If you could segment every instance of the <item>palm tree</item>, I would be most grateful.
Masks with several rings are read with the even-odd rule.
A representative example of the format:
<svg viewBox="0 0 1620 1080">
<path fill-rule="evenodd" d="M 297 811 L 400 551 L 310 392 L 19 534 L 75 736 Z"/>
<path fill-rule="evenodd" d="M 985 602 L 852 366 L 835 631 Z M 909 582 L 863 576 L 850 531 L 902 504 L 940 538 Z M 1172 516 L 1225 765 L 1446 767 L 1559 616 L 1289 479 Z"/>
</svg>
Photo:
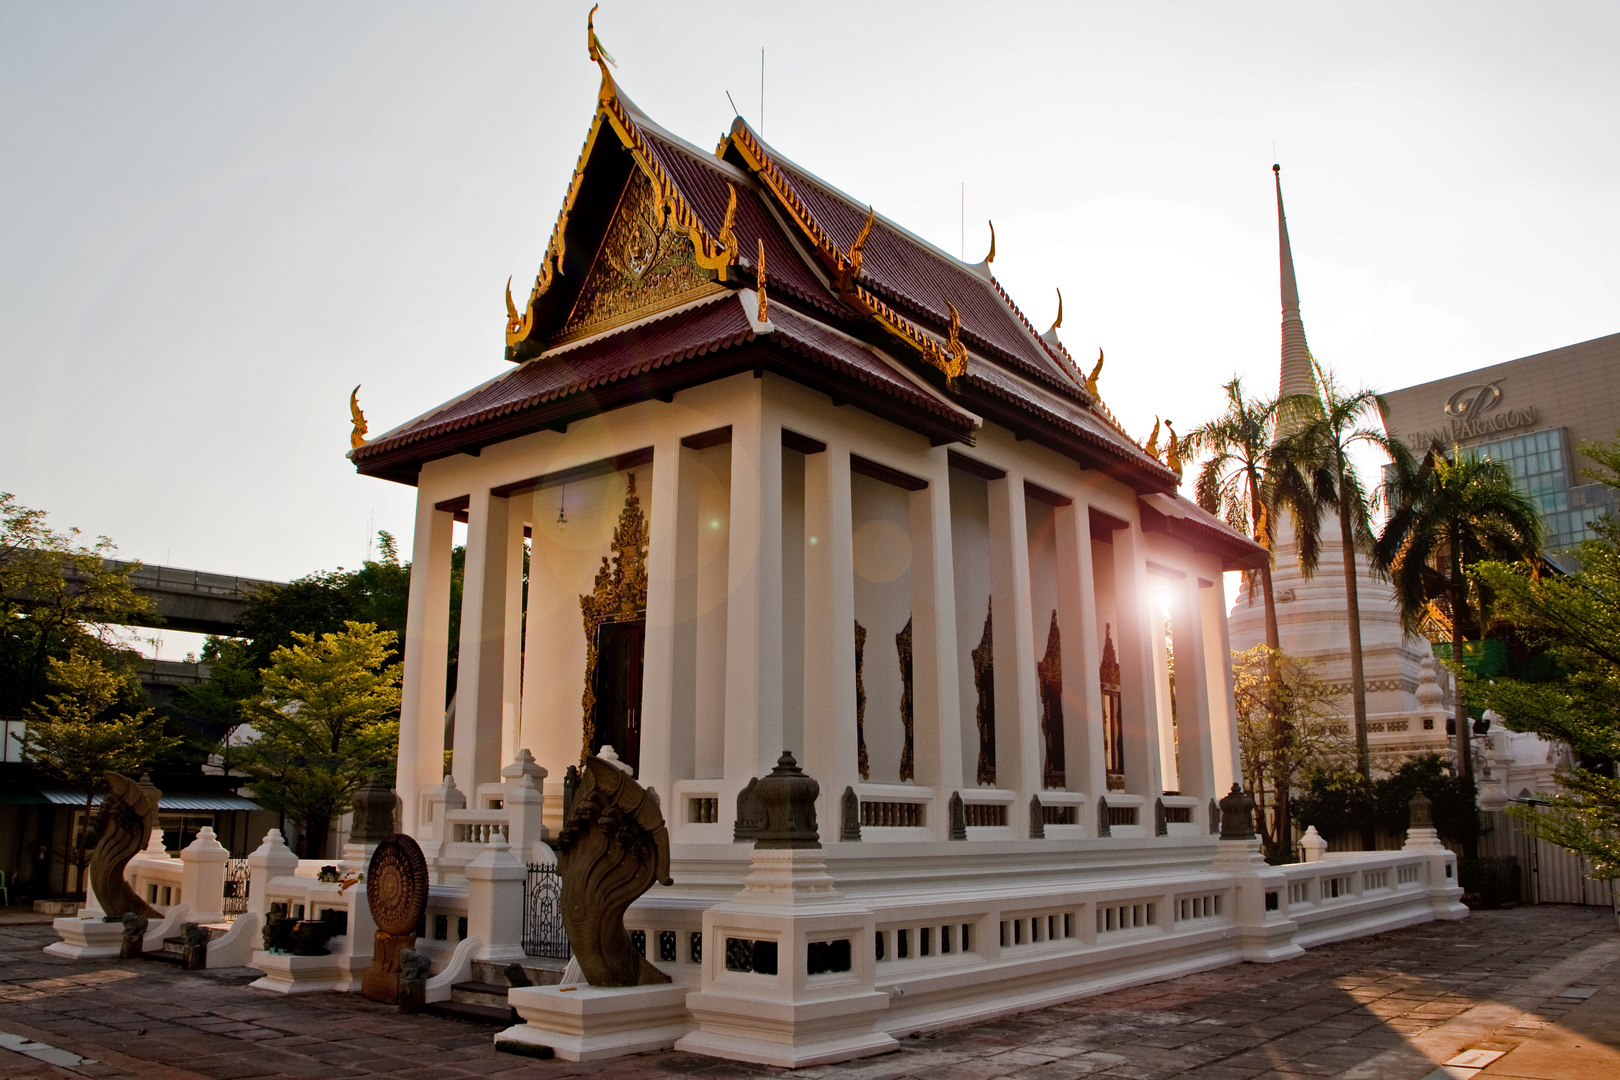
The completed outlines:
<svg viewBox="0 0 1620 1080">
<path fill-rule="evenodd" d="M 1236 376 L 1223 387 L 1227 395 L 1226 411 L 1190 432 L 1183 441 L 1188 455 L 1210 455 L 1200 466 L 1195 483 L 1195 499 L 1205 511 L 1221 517 L 1237 531 L 1254 537 L 1270 550 L 1272 516 L 1266 478 L 1269 470 L 1277 409 L 1277 402 L 1246 398 Z M 1250 603 L 1255 593 L 1253 575 L 1258 572 L 1265 613 L 1265 643 L 1270 650 L 1279 650 L 1280 642 L 1269 556 L 1256 571 L 1246 572 Z"/>
<path fill-rule="evenodd" d="M 1403 624 L 1414 633 L 1432 599 L 1444 599 L 1450 609 L 1452 661 L 1462 661 L 1465 613 L 1474 612 L 1483 638 L 1486 621 L 1484 598 L 1471 584 L 1468 569 L 1482 561 L 1514 562 L 1534 557 L 1541 548 L 1541 525 L 1533 503 L 1515 487 L 1511 470 L 1500 462 L 1471 455 L 1448 458 L 1436 444 L 1416 469 L 1411 468 L 1410 459 L 1396 464 L 1390 486 L 1392 513 L 1375 544 L 1374 563 L 1389 573 L 1402 611 Z M 1473 769 L 1466 701 L 1459 685 L 1454 704 L 1459 771 L 1464 779 L 1472 781 Z"/>
<path fill-rule="evenodd" d="M 1318 396 L 1296 395 L 1279 402 L 1279 428 L 1283 433 L 1272 453 L 1272 476 L 1276 505 L 1292 515 L 1302 574 L 1312 577 L 1319 563 L 1328 514 L 1337 518 L 1347 600 L 1352 694 L 1358 773 L 1370 784 L 1371 768 L 1355 554 L 1371 553 L 1375 540 L 1372 522 L 1373 499 L 1353 460 L 1363 448 L 1381 451 L 1402 465 L 1410 462 L 1410 451 L 1382 429 L 1382 404 L 1377 394 L 1364 388 L 1350 393 L 1341 388 L 1333 373 L 1311 359 L 1318 386 Z"/>
</svg>

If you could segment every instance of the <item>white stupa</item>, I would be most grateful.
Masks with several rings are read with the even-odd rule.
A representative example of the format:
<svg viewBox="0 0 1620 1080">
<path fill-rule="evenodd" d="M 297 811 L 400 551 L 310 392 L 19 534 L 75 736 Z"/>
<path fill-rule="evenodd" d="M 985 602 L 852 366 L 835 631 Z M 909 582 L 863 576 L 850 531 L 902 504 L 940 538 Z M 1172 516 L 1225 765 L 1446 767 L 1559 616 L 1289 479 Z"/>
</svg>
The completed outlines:
<svg viewBox="0 0 1620 1080">
<path fill-rule="evenodd" d="M 1398 605 L 1391 585 L 1378 577 L 1365 555 L 1357 557 L 1357 585 L 1371 752 L 1375 771 L 1390 771 L 1409 755 L 1447 751 L 1446 718 L 1449 714 L 1450 680 L 1444 669 L 1436 670 L 1429 641 L 1402 630 Z M 1309 580 L 1301 572 L 1290 521 L 1278 521 L 1273 572 L 1280 645 L 1286 653 L 1314 661 L 1321 675 L 1341 691 L 1346 721 L 1352 718 L 1349 626 L 1346 611 L 1343 555 L 1335 518 L 1323 522 L 1324 541 L 1317 571 Z M 1314 394 L 1317 389 L 1306 339 L 1280 186 L 1280 169 L 1274 167 L 1277 189 L 1281 297 L 1282 301 L 1280 395 Z M 1262 597 L 1242 587 L 1228 618 L 1233 650 L 1244 650 L 1266 640 Z"/>
</svg>

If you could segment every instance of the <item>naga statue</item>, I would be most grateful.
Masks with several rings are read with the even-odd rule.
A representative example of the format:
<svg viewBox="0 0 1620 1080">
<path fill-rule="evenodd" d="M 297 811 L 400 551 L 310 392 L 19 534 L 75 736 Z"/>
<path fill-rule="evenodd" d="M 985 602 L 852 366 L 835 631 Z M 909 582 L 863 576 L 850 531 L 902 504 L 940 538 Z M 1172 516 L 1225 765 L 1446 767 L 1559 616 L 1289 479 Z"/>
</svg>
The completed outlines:
<svg viewBox="0 0 1620 1080">
<path fill-rule="evenodd" d="M 161 914 L 141 899 L 129 886 L 123 875 L 128 862 L 145 847 L 152 830 L 160 826 L 158 804 L 161 793 L 115 772 L 104 773 L 109 792 L 102 800 L 98 822 L 99 838 L 88 865 L 88 877 L 95 896 L 103 908 L 105 921 L 117 922 L 128 912 L 149 919 L 161 919 Z"/>
<path fill-rule="evenodd" d="M 555 843 L 562 886 L 562 920 L 576 960 L 587 982 L 594 987 L 621 987 L 666 983 L 672 980 L 637 952 L 622 921 L 627 908 L 656 881 L 666 886 L 672 884 L 669 872 L 669 837 L 656 795 L 640 786 L 625 768 L 595 755 L 585 760 L 582 778 L 564 825 Z"/>
</svg>

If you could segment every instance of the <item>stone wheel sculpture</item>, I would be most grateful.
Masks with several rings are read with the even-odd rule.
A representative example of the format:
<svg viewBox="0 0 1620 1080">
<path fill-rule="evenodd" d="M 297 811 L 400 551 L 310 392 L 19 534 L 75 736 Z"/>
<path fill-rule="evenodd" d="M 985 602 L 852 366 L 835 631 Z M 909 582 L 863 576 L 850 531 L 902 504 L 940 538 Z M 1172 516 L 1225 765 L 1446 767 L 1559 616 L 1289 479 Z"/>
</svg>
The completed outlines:
<svg viewBox="0 0 1620 1080">
<path fill-rule="evenodd" d="M 369 909 L 377 929 L 386 934 L 400 937 L 414 935 L 425 912 L 428 896 L 428 871 L 425 858 L 417 842 L 407 834 L 394 834 L 380 841 L 371 858 L 365 882 Z"/>
<path fill-rule="evenodd" d="M 626 909 L 656 881 L 669 886 L 669 839 L 657 799 L 620 768 L 594 756 L 588 759 L 569 815 L 556 843 L 562 886 L 561 908 L 564 926 L 583 975 L 591 986 L 620 987 L 670 982 L 670 978 L 637 953 L 622 920 Z"/>
</svg>

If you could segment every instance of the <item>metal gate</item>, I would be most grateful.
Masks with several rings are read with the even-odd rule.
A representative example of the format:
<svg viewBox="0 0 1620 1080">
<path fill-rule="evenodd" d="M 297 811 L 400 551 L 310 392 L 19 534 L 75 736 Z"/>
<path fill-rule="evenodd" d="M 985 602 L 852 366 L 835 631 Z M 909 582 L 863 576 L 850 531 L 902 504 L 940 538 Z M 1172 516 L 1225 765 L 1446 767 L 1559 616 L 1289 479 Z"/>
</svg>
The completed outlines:
<svg viewBox="0 0 1620 1080">
<path fill-rule="evenodd" d="M 246 913 L 250 878 L 247 858 L 231 858 L 226 861 L 222 905 L 222 911 L 228 918 Z"/>
<path fill-rule="evenodd" d="M 522 947 L 526 955 L 561 960 L 571 959 L 572 953 L 561 917 L 561 878 L 555 866 L 543 864 L 529 864 L 525 892 L 525 915 L 523 927 Z"/>
</svg>

